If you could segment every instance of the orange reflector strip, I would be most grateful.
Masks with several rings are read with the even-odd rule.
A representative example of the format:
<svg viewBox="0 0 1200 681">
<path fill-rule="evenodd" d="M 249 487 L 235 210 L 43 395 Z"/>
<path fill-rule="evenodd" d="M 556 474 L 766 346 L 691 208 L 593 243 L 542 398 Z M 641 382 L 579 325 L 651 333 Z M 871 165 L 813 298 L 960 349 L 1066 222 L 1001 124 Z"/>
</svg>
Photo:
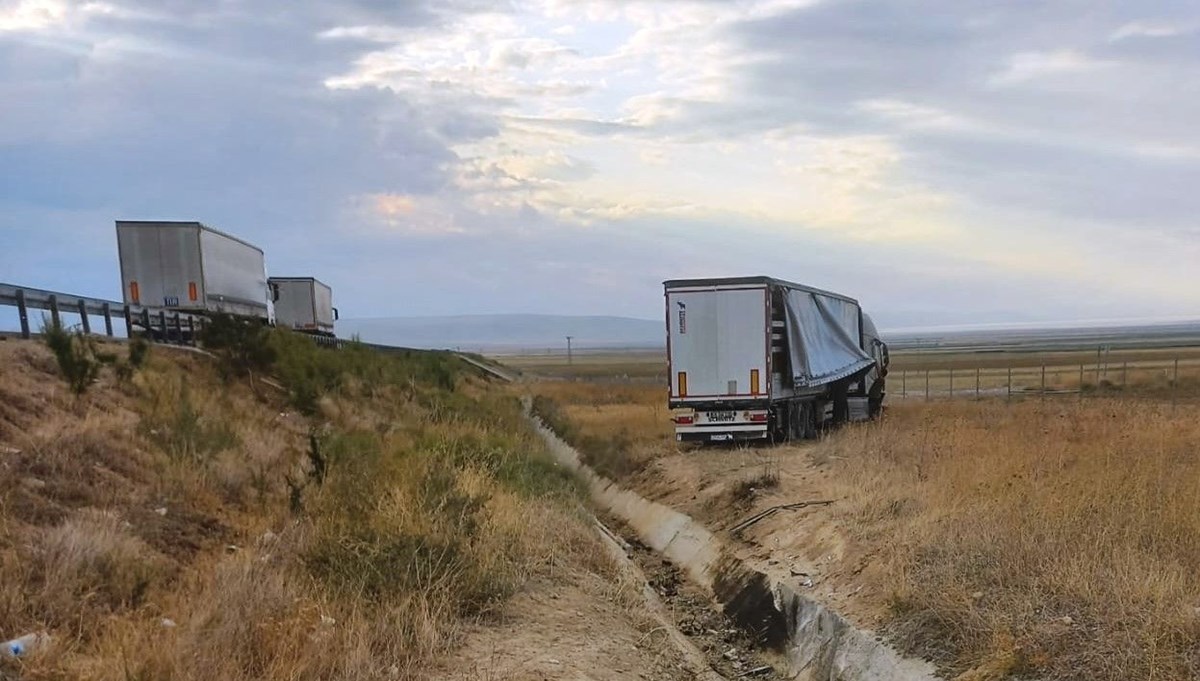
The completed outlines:
<svg viewBox="0 0 1200 681">
<path fill-rule="evenodd" d="M 686 372 L 679 372 L 677 377 L 678 389 L 678 394 L 682 397 L 687 396 L 687 376 Z"/>
<path fill-rule="evenodd" d="M 135 281 L 130 283 L 130 294 L 132 302 L 136 303 L 140 303 L 140 291 L 138 283 Z"/>
<path fill-rule="evenodd" d="M 197 286 L 195 282 L 189 282 L 189 300 L 193 302 L 198 301 L 198 291 Z"/>
<path fill-rule="evenodd" d="M 751 394 L 756 395 L 760 393 L 760 374 L 758 369 L 752 369 L 750 375 Z"/>
</svg>

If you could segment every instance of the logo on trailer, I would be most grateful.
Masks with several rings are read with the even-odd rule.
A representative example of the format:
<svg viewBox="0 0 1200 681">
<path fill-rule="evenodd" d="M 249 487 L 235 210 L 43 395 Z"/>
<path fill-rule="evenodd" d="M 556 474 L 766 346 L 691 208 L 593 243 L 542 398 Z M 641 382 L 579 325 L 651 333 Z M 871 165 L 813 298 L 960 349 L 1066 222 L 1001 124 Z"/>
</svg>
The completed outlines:
<svg viewBox="0 0 1200 681">
<path fill-rule="evenodd" d="M 164 298 L 164 307 L 172 307 L 179 306 L 180 302 L 178 297 L 170 296 Z"/>
<path fill-rule="evenodd" d="M 676 302 L 679 308 L 678 315 L 678 326 L 680 334 L 686 334 L 687 328 L 686 305 L 682 302 Z"/>
</svg>

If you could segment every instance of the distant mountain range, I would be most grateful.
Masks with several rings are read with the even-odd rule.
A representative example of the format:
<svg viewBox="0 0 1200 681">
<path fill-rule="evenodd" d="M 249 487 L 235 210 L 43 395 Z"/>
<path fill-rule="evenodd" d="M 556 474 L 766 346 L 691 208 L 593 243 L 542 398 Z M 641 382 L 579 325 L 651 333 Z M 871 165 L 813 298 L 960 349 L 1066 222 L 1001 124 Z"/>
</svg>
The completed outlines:
<svg viewBox="0 0 1200 681">
<path fill-rule="evenodd" d="M 565 350 L 568 336 L 572 336 L 572 346 L 579 349 L 626 348 L 652 348 L 665 346 L 665 329 L 663 321 L 610 316 L 575 316 L 524 314 L 481 315 L 348 319 L 337 322 L 337 334 L 343 337 L 357 336 L 366 342 L 417 348 L 446 348 L 468 350 Z"/>
<path fill-rule="evenodd" d="M 357 336 L 367 342 L 415 348 L 443 348 L 493 352 L 546 351 L 566 352 L 566 336 L 572 336 L 572 346 L 578 350 L 628 348 L 648 349 L 665 347 L 663 321 L 611 316 L 578 316 L 523 314 L 480 315 L 349 319 L 337 323 L 338 336 Z M 883 336 L 893 349 L 974 349 L 985 348 L 1058 349 L 1103 346 L 1125 347 L 1200 344 L 1200 321 L 1171 321 L 1152 323 L 1110 322 L 1071 322 L 1056 324 L 1019 324 L 970 327 L 883 330 Z"/>
</svg>

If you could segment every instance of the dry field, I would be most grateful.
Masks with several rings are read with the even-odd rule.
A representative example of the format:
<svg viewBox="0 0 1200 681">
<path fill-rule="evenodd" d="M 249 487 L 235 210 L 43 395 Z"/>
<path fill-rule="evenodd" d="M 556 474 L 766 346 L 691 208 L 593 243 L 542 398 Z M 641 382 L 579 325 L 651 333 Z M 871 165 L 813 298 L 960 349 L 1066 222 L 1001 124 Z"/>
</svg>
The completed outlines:
<svg viewBox="0 0 1200 681">
<path fill-rule="evenodd" d="M 1200 398 L 1200 348 L 1117 349 L 1097 355 L 1096 351 L 978 352 L 894 351 L 888 392 L 894 400 L 957 397 L 994 396 L 1013 394 L 1036 392 L 1082 392 L 1090 396 L 1114 396 L 1129 395 L 1175 399 Z M 666 385 L 665 355 L 663 351 L 640 350 L 636 351 L 584 351 L 576 353 L 570 365 L 565 354 L 498 355 L 492 359 L 520 371 L 534 380 L 564 380 L 610 383 L 637 383 L 649 386 Z M 1178 384 L 1176 378 L 1174 361 L 1178 360 Z"/>
<path fill-rule="evenodd" d="M 609 382 L 631 381 L 638 382 L 666 381 L 666 361 L 665 352 L 658 350 L 595 351 L 579 351 L 569 360 L 565 354 L 553 353 L 518 355 L 492 355 L 491 359 L 536 377 L 593 380 Z"/>
<path fill-rule="evenodd" d="M 556 468 L 522 419 L 517 401 L 463 372 L 451 359 L 427 354 L 385 359 L 368 352 L 308 350 L 284 338 L 267 378 L 243 375 L 210 357 L 180 349 L 153 348 L 148 363 L 130 376 L 106 368 L 81 397 L 69 393 L 54 358 L 41 343 L 0 341 L 0 640 L 46 630 L 51 642 L 24 659 L 0 658 L 0 679 L 308 679 L 537 678 L 597 669 L 609 679 L 678 678 L 675 662 L 644 630 L 653 626 L 637 613 L 637 586 L 624 584 L 583 511 L 574 481 Z M 126 346 L 102 345 L 123 366 Z M 591 645 L 600 659 L 579 657 Z M 604 622 L 603 632 L 592 631 L 587 623 Z M 528 631 L 551 632 L 531 641 Z"/>
<path fill-rule="evenodd" d="M 662 388 L 546 383 L 533 386 L 587 451 L 604 453 L 605 467 L 648 496 L 676 506 L 720 529 L 775 504 L 831 498 L 833 505 L 777 514 L 743 532 L 742 553 L 773 573 L 813 582 L 812 591 L 864 625 L 881 628 L 905 651 L 934 660 L 949 677 L 967 681 L 1028 677 L 1047 679 L 1196 679 L 1200 672 L 1200 406 L 1129 398 L 1079 401 L 1075 396 L 898 403 L 881 422 L 844 428 L 817 442 L 785 447 L 682 449 L 672 443 Z"/>
</svg>

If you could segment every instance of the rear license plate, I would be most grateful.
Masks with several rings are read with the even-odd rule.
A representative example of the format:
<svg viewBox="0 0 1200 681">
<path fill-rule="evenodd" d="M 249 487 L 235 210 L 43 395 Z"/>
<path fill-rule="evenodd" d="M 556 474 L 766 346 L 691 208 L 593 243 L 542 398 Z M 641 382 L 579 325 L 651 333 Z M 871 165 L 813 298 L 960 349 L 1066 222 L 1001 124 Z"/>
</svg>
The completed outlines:
<svg viewBox="0 0 1200 681">
<path fill-rule="evenodd" d="M 733 423 L 736 419 L 736 414 L 732 411 L 724 411 L 722 412 L 709 412 L 705 414 L 705 421 L 709 423 Z"/>
<path fill-rule="evenodd" d="M 710 441 L 716 442 L 725 441 L 729 441 L 733 439 L 733 435 L 728 433 L 722 433 L 718 434 L 714 434 L 710 435 Z"/>
</svg>

